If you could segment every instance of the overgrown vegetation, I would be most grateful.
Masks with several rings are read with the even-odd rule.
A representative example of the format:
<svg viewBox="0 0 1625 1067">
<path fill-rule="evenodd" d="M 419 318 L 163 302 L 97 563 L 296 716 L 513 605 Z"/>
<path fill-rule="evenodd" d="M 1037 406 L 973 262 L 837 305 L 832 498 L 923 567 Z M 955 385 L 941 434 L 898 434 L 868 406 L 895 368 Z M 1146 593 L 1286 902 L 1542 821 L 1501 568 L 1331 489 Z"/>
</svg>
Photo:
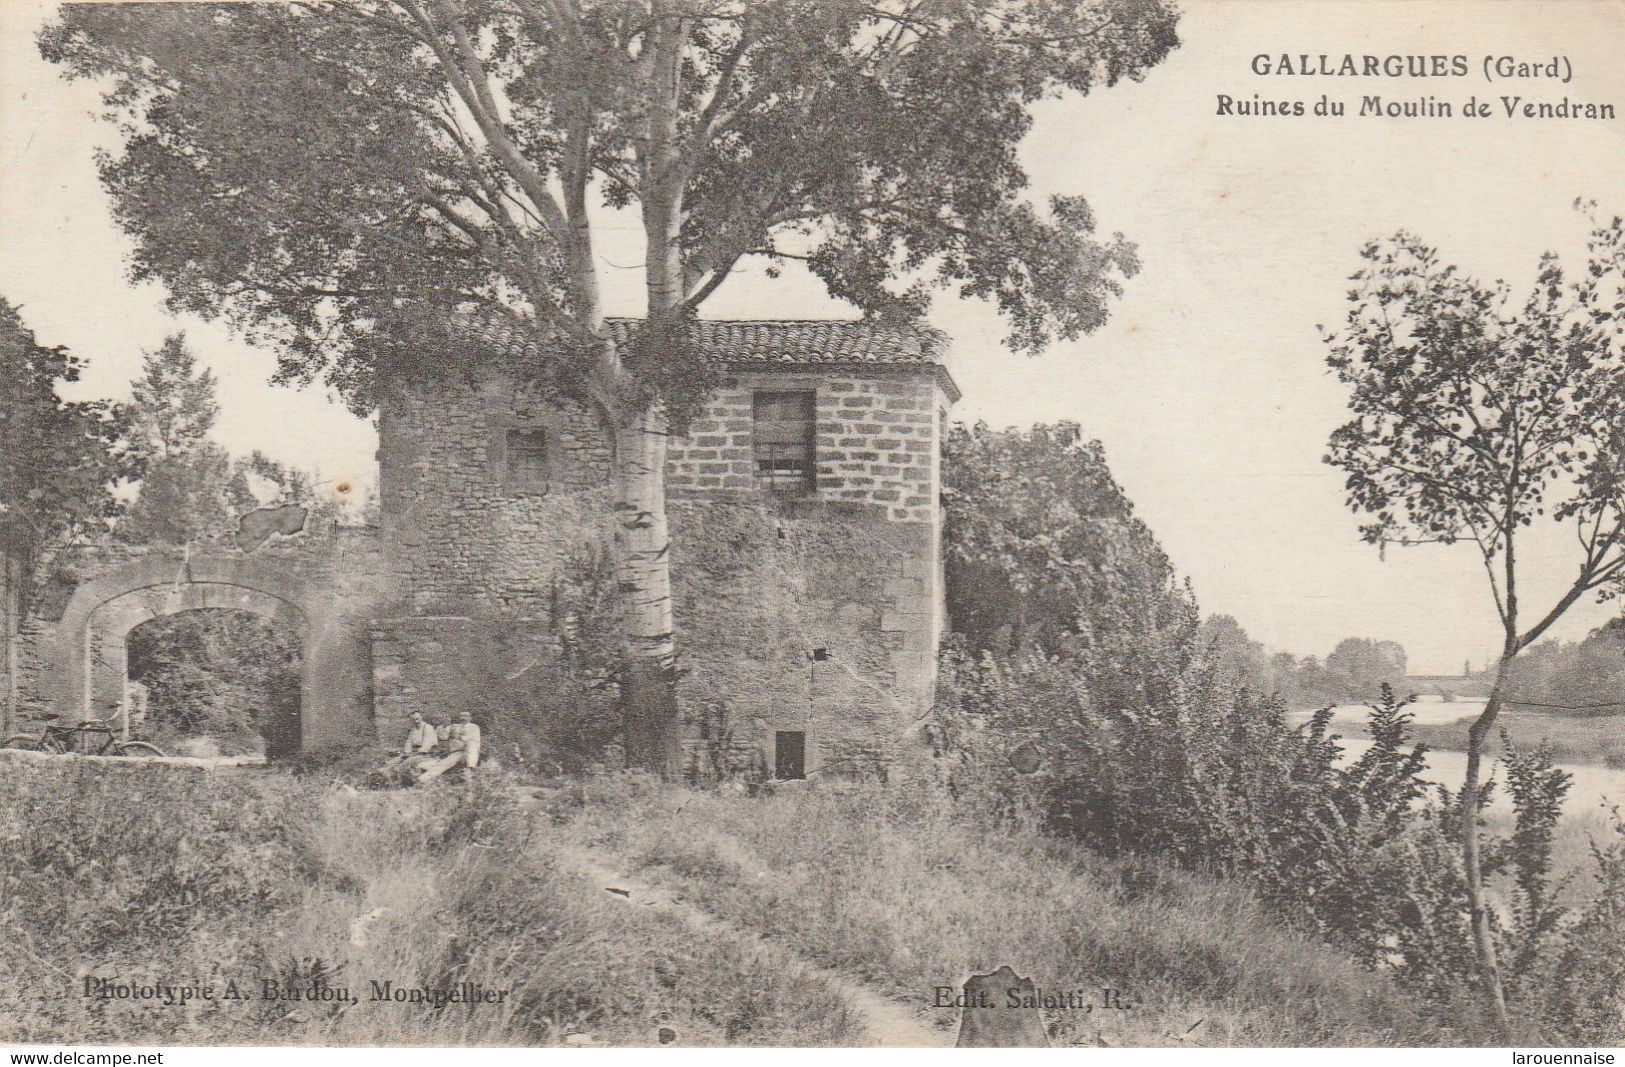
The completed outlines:
<svg viewBox="0 0 1625 1067">
<path fill-rule="evenodd" d="M 942 689 L 931 731 L 946 787 L 973 811 L 1036 812 L 1048 830 L 1109 856 L 1150 858 L 1245 882 L 1279 915 L 1423 997 L 1480 1039 L 1485 972 L 1474 948 L 1469 888 L 1456 847 L 1466 824 L 1483 825 L 1490 789 L 1477 790 L 1469 801 L 1423 782 L 1424 750 L 1413 743 L 1406 705 L 1385 685 L 1367 727 L 1372 742 L 1355 760 L 1346 760 L 1326 710 L 1295 730 L 1282 699 L 1237 670 L 1221 628 L 1193 626 L 1195 603 L 1173 585 L 1171 567 L 1111 481 L 1098 446 L 1082 446 L 1074 429 L 993 432 L 981 427 L 956 437 L 947 452 L 949 604 L 952 626 L 968 635 L 943 656 Z M 1552 847 L 1567 781 L 1547 748 L 1523 749 L 1508 738 L 1507 774 L 1517 816 L 1508 837 L 1485 841 L 1481 867 L 1490 884 L 1489 933 L 1504 960 L 1517 1031 L 1544 1040 L 1607 1044 L 1619 1035 L 1618 1020 L 1596 1033 L 1578 1030 L 1579 1015 L 1554 1014 L 1546 998 L 1557 984 L 1606 1000 L 1625 995 L 1617 971 L 1583 949 L 1608 920 L 1618 842 L 1598 847 L 1594 892 L 1567 906 L 1574 893 L 1554 871 Z M 1403 651 L 1370 642 L 1344 642 L 1347 675 L 1403 674 Z M 1130 635 L 1120 646 L 1099 639 L 1098 617 Z M 1068 493 L 1059 470 L 1088 488 Z M 1228 645 L 1246 642 L 1237 625 Z"/>
<path fill-rule="evenodd" d="M 179 332 L 145 355 L 128 410 L 130 448 L 144 470 L 136 494 L 113 527 L 116 538 L 129 544 L 173 548 L 232 541 L 241 515 L 266 505 L 297 504 L 306 508 L 305 529 L 335 521 L 339 507 L 331 495 L 316 493 L 314 476 L 255 452 L 235 458 L 208 437 L 218 415 L 217 382 L 213 372 L 201 367 Z M 296 633 L 241 610 L 197 610 L 156 618 L 129 632 L 128 676 L 148 688 L 148 734 L 171 749 L 206 754 L 264 753 L 274 757 L 289 756 L 299 748 L 300 649 Z"/>
<path fill-rule="evenodd" d="M 0 896 L 0 1040 L 373 1044 L 657 1043 L 663 1026 L 682 1044 L 852 1044 L 864 1039 L 843 1002 L 822 981 L 793 967 L 766 968 L 747 947 L 620 904 L 561 860 L 574 845 L 679 889 L 714 913 L 904 998 L 950 1029 L 958 1012 L 926 1009 L 937 987 L 1007 962 L 1051 989 L 1115 990 L 1132 1008 L 1048 1015 L 1052 1041 L 1087 1044 L 1440 1044 L 1460 1039 L 1445 1020 L 1302 935 L 1283 928 L 1241 888 L 1144 860 L 1111 860 L 1044 833 L 1027 818 L 980 811 L 925 783 L 840 787 L 762 798 L 674 789 L 637 775 L 609 775 L 557 794 L 550 809 L 520 811 L 500 782 L 405 795 L 361 793 L 314 779 L 209 776 L 185 769 L 13 763 L 0 783 Z M 177 1006 L 82 997 L 85 976 L 149 982 L 161 978 L 253 985 L 254 998 Z M 370 980 L 445 988 L 462 980 L 514 991 L 503 1006 L 398 1004 L 368 1000 Z M 324 982 L 358 991 L 355 1005 L 258 1000 L 262 977 L 306 989 Z"/>
<path fill-rule="evenodd" d="M 418 1045 L 553 1044 L 588 1038 L 615 1044 L 658 1044 L 664 1026 L 683 1044 L 852 1044 L 860 1037 L 842 1002 L 820 982 L 791 968 L 769 968 L 739 944 L 700 938 L 680 923 L 631 910 L 553 859 L 560 833 L 543 819 L 520 817 L 501 786 L 390 797 L 278 774 L 252 778 L 218 777 L 180 768 L 29 764 L 9 759 L 0 786 L 0 1007 L 0 1042 Z M 129 984 L 239 982 L 246 999 L 192 1000 L 183 1005 L 82 995 L 97 977 Z M 502 1003 L 441 1005 L 370 1000 L 373 979 L 400 988 L 454 988 L 460 981 L 511 991 Z M 261 1000 L 265 978 L 289 988 L 349 987 L 358 1002 Z"/>
<path fill-rule="evenodd" d="M 1052 1042 L 1091 1045 L 1427 1045 L 1459 1040 L 1449 1019 L 1414 1007 L 1412 999 L 1307 937 L 1284 927 L 1242 887 L 1147 859 L 1110 859 L 1044 831 L 1029 815 L 967 799 L 956 801 L 929 784 L 892 783 L 889 787 L 852 783 L 756 799 L 713 793 L 590 794 L 581 812 L 566 811 L 569 833 L 587 845 L 626 857 L 648 875 L 679 888 L 714 912 L 787 941 L 809 957 L 856 974 L 919 1004 L 938 986 L 957 986 L 967 975 L 1007 964 L 1049 991 L 1082 990 L 1097 1005 L 1108 986 L 1134 1005 L 1130 1010 L 1057 1011 L 1045 1014 Z M 958 1022 L 956 1010 L 933 1013 L 944 1026 Z"/>
<path fill-rule="evenodd" d="M 1505 688 L 1507 705 L 1515 710 L 1521 706 L 1536 707 L 1546 715 L 1577 718 L 1601 718 L 1625 716 L 1625 618 L 1616 618 L 1575 643 L 1551 639 L 1531 646 L 1508 667 Z"/>
<path fill-rule="evenodd" d="M 1277 915 L 1317 935 L 1367 968 L 1390 976 L 1475 1034 L 1477 971 L 1468 934 L 1469 909 L 1455 846 L 1463 813 L 1459 796 L 1422 781 L 1424 748 L 1411 742 L 1409 713 L 1388 690 L 1367 724 L 1371 743 L 1356 759 L 1346 761 L 1328 710 L 1294 730 L 1279 699 L 1258 699 L 1204 670 L 1178 675 L 1159 687 L 1163 698 L 1124 701 L 1121 693 L 1096 695 L 1067 662 L 1031 653 L 1014 659 L 952 660 L 940 715 L 946 778 L 955 794 L 976 810 L 1038 811 L 1049 829 L 1109 856 L 1154 858 L 1248 883 Z M 1554 1015 L 1552 988 L 1586 989 L 1586 1000 L 1625 996 L 1620 971 L 1586 946 L 1625 937 L 1625 927 L 1603 931 L 1623 890 L 1616 868 L 1625 839 L 1599 842 L 1594 860 L 1595 888 L 1572 913 L 1554 902 L 1563 880 L 1555 874 L 1551 847 L 1568 781 L 1552 764 L 1550 749 L 1521 750 L 1508 740 L 1507 778 L 1516 814 L 1510 837 L 1487 840 L 1485 870 L 1502 905 L 1495 920 L 1516 1031 L 1527 1040 L 1573 1044 L 1616 1042 L 1622 1035 L 1617 1015 L 1599 1031 L 1578 1030 L 1577 1005 Z M 1486 788 L 1472 817 L 1481 821 L 1491 793 Z"/>
<path fill-rule="evenodd" d="M 1569 268 L 1551 251 L 1541 257 L 1535 282 L 1518 304 L 1504 280 L 1485 285 L 1439 257 L 1438 251 L 1407 231 L 1366 244 L 1347 292 L 1348 310 L 1341 329 L 1325 332 L 1327 364 L 1346 388 L 1350 420 L 1330 434 L 1326 461 L 1344 472 L 1349 505 L 1362 519 L 1363 538 L 1375 545 L 1471 544 L 1483 564 L 1500 628 L 1495 682 L 1469 734 L 1462 791 L 1467 809 L 1476 811 L 1483 763 L 1517 660 L 1582 599 L 1612 600 L 1625 592 L 1625 376 L 1625 218 L 1603 216 L 1594 202 L 1575 201 L 1590 223 L 1585 262 Z M 1486 1006 L 1507 1041 L 1513 1030 L 1497 948 L 1494 907 L 1485 887 L 1489 855 L 1474 819 L 1461 820 L 1461 860 L 1471 914 L 1471 941 Z M 1531 602 L 1527 552 L 1520 582 L 1519 546 L 1530 526 L 1561 523 L 1572 538 L 1567 575 L 1547 600 Z"/>
<path fill-rule="evenodd" d="M 62 348 L 41 345 L 10 302 L 0 296 L 0 677 L 7 679 L 0 689 L 0 732 L 9 733 L 15 727 L 18 699 L 13 678 L 17 635 L 30 608 L 36 586 L 49 570 L 52 556 L 77 537 L 103 528 L 118 509 L 112 483 L 137 471 L 139 463 L 124 444 L 125 411 L 104 401 L 66 401 L 58 392 L 59 384 L 77 382 L 84 362 Z"/>
<path fill-rule="evenodd" d="M 301 650 L 297 633 L 252 613 L 226 609 L 202 609 L 157 617 L 131 630 L 127 637 L 128 676 L 148 690 L 148 717 L 141 734 L 179 751 L 188 744 L 206 746 L 222 755 L 261 754 L 280 759 L 298 751 L 300 742 Z"/>
<path fill-rule="evenodd" d="M 451 719 L 469 711 L 490 740 L 486 756 L 531 780 L 578 774 L 620 761 L 623 721 L 617 710 L 623 658 L 618 652 L 616 576 L 611 555 L 604 545 L 589 542 L 568 554 L 549 583 L 546 615 L 540 619 L 482 618 L 460 656 L 456 684 L 446 692 L 440 713 Z"/>
</svg>

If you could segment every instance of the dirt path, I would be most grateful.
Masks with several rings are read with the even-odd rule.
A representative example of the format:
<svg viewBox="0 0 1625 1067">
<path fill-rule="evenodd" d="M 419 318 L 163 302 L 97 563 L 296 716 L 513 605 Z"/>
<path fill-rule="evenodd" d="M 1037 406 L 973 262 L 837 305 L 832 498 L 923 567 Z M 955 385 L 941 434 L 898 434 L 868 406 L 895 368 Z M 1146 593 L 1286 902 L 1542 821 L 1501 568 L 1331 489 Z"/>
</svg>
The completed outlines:
<svg viewBox="0 0 1625 1067">
<path fill-rule="evenodd" d="M 715 916 L 668 890 L 619 873 L 604 865 L 599 858 L 572 847 L 555 853 L 561 861 L 598 885 L 610 897 L 631 907 L 642 907 L 681 918 L 693 931 L 713 937 L 719 934 L 732 938 L 745 952 L 774 967 L 793 966 L 815 977 L 835 991 L 859 1019 L 867 1033 L 866 1047 L 947 1047 L 953 1043 L 953 1034 L 933 1028 L 906 1005 L 879 994 L 853 978 L 813 963 L 789 948 Z"/>
<path fill-rule="evenodd" d="M 617 871 L 605 862 L 605 858 L 568 845 L 554 853 L 561 863 L 595 884 L 612 899 L 631 907 L 640 907 L 679 918 L 695 931 L 713 937 L 719 934 L 729 937 L 747 954 L 772 967 L 795 967 L 817 978 L 837 993 L 861 1022 L 867 1034 L 866 1046 L 897 1048 L 922 1047 L 947 1047 L 953 1044 L 954 1032 L 939 1030 L 904 1004 L 878 993 L 852 977 L 814 963 L 792 949 L 710 913 L 672 891 Z M 521 797 L 521 806 L 530 806 L 534 798 Z"/>
</svg>

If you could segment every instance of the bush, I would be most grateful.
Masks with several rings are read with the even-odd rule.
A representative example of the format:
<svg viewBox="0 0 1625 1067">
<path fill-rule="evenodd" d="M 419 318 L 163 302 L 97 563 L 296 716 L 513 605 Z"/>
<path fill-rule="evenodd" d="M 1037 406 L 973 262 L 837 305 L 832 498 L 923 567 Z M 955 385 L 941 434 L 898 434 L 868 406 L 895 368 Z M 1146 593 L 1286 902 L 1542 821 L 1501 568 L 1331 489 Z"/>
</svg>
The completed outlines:
<svg viewBox="0 0 1625 1067">
<path fill-rule="evenodd" d="M 1215 671 L 1199 668 L 1153 683 L 1117 684 L 1103 693 L 1067 660 L 1035 654 L 1004 659 L 949 655 L 934 730 L 950 790 L 994 810 L 1037 809 L 1050 829 L 1110 855 L 1169 858 L 1184 867 L 1245 879 L 1264 900 L 1368 968 L 1383 971 L 1436 1003 L 1466 1006 L 1475 981 L 1465 886 L 1459 869 L 1460 798 L 1422 780 L 1426 749 L 1409 741 L 1410 713 L 1386 686 L 1367 723 L 1370 745 L 1357 759 L 1346 760 L 1327 709 L 1293 729 L 1279 700 L 1259 700 Z M 1577 937 L 1610 944 L 1619 910 L 1599 899 L 1568 923 L 1552 875 L 1552 842 L 1568 782 L 1545 749 L 1519 751 L 1508 740 L 1507 776 L 1516 816 L 1512 837 L 1485 843 L 1485 867 L 1510 907 L 1494 922 L 1502 966 L 1527 1026 L 1546 1031 L 1542 992 L 1558 969 L 1618 989 L 1619 975 Z M 1600 881 L 1619 877 L 1612 852 L 1599 851 Z M 1570 1041 L 1595 1044 L 1603 1031 L 1566 1031 Z"/>
</svg>

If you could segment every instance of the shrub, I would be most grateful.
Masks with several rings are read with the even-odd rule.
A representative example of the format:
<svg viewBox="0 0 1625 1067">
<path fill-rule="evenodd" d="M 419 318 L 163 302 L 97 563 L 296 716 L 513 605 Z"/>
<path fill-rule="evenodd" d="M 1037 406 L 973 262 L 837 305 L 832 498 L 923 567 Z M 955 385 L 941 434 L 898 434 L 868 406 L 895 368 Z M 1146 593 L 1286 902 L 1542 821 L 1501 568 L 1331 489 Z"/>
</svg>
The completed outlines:
<svg viewBox="0 0 1625 1067">
<path fill-rule="evenodd" d="M 1050 829 L 1110 855 L 1166 857 L 1187 868 L 1246 879 L 1262 898 L 1365 966 L 1384 972 L 1435 1002 L 1465 1006 L 1477 973 L 1470 947 L 1467 898 L 1459 866 L 1460 797 L 1424 781 L 1425 749 L 1409 742 L 1410 713 L 1386 685 L 1367 722 L 1368 748 L 1349 760 L 1325 710 L 1293 729 L 1279 700 L 1260 700 L 1201 665 L 1157 683 L 1119 683 L 1102 694 L 1072 663 L 1035 653 L 1005 659 L 952 653 L 945 659 L 943 689 L 933 729 L 949 789 L 983 806 L 1010 812 L 1026 806 L 1042 812 Z M 1567 924 L 1552 874 L 1552 843 L 1568 781 L 1545 749 L 1519 750 L 1508 739 L 1507 777 L 1516 817 L 1510 839 L 1488 841 L 1485 865 L 1510 907 L 1494 924 L 1508 985 L 1530 1020 L 1557 970 L 1588 974 L 1605 987 L 1620 980 L 1577 936 L 1610 942 L 1617 909 L 1598 901 Z M 1620 876 L 1607 852 L 1599 851 L 1600 881 Z M 1481 819 L 1492 792 L 1486 789 L 1472 817 Z M 1598 1041 L 1577 1029 L 1568 1038 Z"/>
</svg>

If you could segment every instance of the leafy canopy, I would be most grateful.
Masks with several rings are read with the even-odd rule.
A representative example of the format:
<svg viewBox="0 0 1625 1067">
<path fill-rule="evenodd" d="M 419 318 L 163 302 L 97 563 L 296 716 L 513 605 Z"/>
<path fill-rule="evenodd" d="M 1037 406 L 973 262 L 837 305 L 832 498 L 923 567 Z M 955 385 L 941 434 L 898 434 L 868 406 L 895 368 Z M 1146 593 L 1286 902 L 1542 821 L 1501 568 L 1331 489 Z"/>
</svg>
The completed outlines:
<svg viewBox="0 0 1625 1067">
<path fill-rule="evenodd" d="M 10 303 L 0 297 L 0 549 L 28 575 L 42 555 L 84 529 L 106 522 L 118 509 L 112 489 L 116 481 L 135 472 L 122 437 L 122 420 L 117 407 L 100 401 L 68 402 L 58 392 L 59 384 L 77 381 L 83 364 L 63 348 L 41 346 Z"/>
<path fill-rule="evenodd" d="M 1625 233 L 1621 219 L 1599 220 L 1592 204 L 1576 204 L 1593 217 L 1586 265 L 1570 273 L 1553 253 L 1542 257 L 1536 282 L 1521 304 L 1514 304 L 1508 284 L 1483 285 L 1440 260 L 1435 250 L 1407 232 L 1367 246 L 1347 297 L 1351 305 L 1343 331 L 1328 335 L 1328 363 L 1350 391 L 1351 420 L 1333 433 L 1327 460 L 1345 471 L 1350 506 L 1373 518 L 1361 531 L 1371 543 L 1473 542 L 1483 556 L 1512 654 L 1538 638 L 1574 601 L 1589 592 L 1616 596 L 1625 577 Z M 1542 518 L 1572 524 L 1580 546 L 1580 564 L 1569 590 L 1535 625 L 1520 631 L 1516 559 L 1518 533 Z"/>
<path fill-rule="evenodd" d="M 132 444 L 153 459 L 197 448 L 206 438 L 218 416 L 217 383 L 211 370 L 198 368 L 196 358 L 187 345 L 183 332 L 168 336 L 157 350 L 143 353 L 143 373 L 132 383 Z"/>
<path fill-rule="evenodd" d="M 691 313 L 745 260 L 802 261 L 837 296 L 874 315 L 919 315 L 935 288 L 993 300 L 1010 323 L 1009 345 L 1025 352 L 1097 328 L 1122 280 L 1138 267 L 1122 236 L 1098 237 L 1088 206 L 1076 196 L 1032 204 L 1017 153 L 1035 101 L 1139 78 L 1178 44 L 1170 0 L 758 0 L 358 0 L 342 3 L 72 5 L 41 36 L 42 52 L 76 77 L 106 79 L 108 112 L 122 123 L 124 150 L 101 161 L 120 223 L 135 237 L 134 277 L 165 283 L 177 309 L 223 315 L 280 351 L 282 380 L 306 382 L 324 374 L 358 410 L 370 406 L 380 366 L 427 374 L 483 349 L 455 326 L 472 311 L 565 343 L 543 369 L 567 390 L 593 378 L 592 340 L 603 346 L 591 205 L 640 207 L 652 269 L 674 244 L 680 268 L 674 304 L 649 311 Z M 654 351 L 624 368 L 648 393 L 671 393 L 693 371 L 671 352 Z"/>
<path fill-rule="evenodd" d="M 235 531 L 240 516 L 269 504 L 299 504 L 318 510 L 328 521 L 336 517 L 336 505 L 316 494 L 313 476 L 255 451 L 237 459 L 208 437 L 218 415 L 218 384 L 213 371 L 199 366 L 182 333 L 170 335 L 157 350 L 144 353 L 142 372 L 132 384 L 133 399 L 126 409 L 130 428 L 130 448 L 144 466 L 138 494 L 120 517 L 115 533 L 127 543 L 177 545 L 225 538 Z"/>
<path fill-rule="evenodd" d="M 945 566 L 949 620 L 974 650 L 1000 653 L 1033 649 L 1049 654 L 1118 651 L 1159 631 L 1188 633 L 1195 625 L 1195 603 L 1177 581 L 1170 561 L 1111 474 L 1099 442 L 1084 442 L 1077 424 L 1065 422 L 1019 430 L 993 431 L 984 424 L 952 427 L 945 441 L 943 485 Z"/>
</svg>

